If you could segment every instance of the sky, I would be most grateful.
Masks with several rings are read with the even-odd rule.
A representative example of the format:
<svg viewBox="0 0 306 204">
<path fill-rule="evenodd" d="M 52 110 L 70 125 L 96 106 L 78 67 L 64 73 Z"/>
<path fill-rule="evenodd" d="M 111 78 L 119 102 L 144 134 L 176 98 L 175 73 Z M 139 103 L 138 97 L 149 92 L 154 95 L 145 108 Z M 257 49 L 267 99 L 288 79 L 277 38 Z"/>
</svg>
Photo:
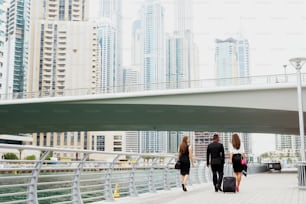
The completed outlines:
<svg viewBox="0 0 306 204">
<path fill-rule="evenodd" d="M 288 64 L 289 59 L 295 57 L 306 57 L 306 0 L 189 0 L 193 5 L 193 30 L 195 42 L 199 49 L 199 56 L 200 78 L 203 79 L 215 78 L 215 64 L 214 60 L 215 50 L 215 38 L 226 39 L 230 37 L 237 37 L 241 36 L 249 40 L 250 48 L 250 75 L 260 75 L 283 74 L 284 70 L 283 65 Z M 122 0 L 122 35 L 123 66 L 130 66 L 131 62 L 131 34 L 132 22 L 138 17 L 137 13 L 141 6 L 144 0 Z M 254 150 L 255 155 L 266 151 L 270 151 L 274 149 L 275 141 L 274 135 L 264 134 L 253 134 Z M 161 0 L 165 10 L 165 31 L 169 33 L 173 32 L 174 28 L 174 4 L 175 0 Z M 98 8 L 97 4 L 98 0 L 90 0 L 91 4 L 91 17 L 95 16 Z M 291 66 L 287 66 L 286 73 L 294 73 L 295 69 Z"/>
<path fill-rule="evenodd" d="M 288 64 L 288 60 L 293 57 L 302 56 L 306 56 L 306 0 L 189 0 L 193 5 L 193 31 L 196 43 L 199 49 L 199 57 L 200 75 L 202 79 L 215 77 L 215 65 L 214 61 L 215 49 L 215 38 L 223 39 L 234 37 L 242 36 L 248 39 L 250 44 L 250 71 L 251 75 L 261 75 L 280 74 L 284 73 L 283 65 Z M 123 51 L 123 66 L 130 66 L 131 62 L 131 33 L 132 23 L 137 17 L 137 13 L 141 6 L 144 0 L 122 0 L 122 23 L 123 43 L 122 47 Z M 165 31 L 171 33 L 174 29 L 174 4 L 175 0 L 161 0 L 165 10 Z M 90 0 L 91 4 L 91 16 L 94 16 L 97 11 L 98 0 Z M 289 73 L 294 73 L 295 69 L 290 66 L 285 70 Z"/>
</svg>

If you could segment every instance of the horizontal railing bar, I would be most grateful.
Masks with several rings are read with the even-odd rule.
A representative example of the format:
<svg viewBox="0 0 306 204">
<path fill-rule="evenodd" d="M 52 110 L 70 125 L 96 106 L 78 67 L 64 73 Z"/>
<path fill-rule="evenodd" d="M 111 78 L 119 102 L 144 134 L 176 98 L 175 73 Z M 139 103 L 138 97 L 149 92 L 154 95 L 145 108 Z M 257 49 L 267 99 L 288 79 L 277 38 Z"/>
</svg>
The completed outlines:
<svg viewBox="0 0 306 204">
<path fill-rule="evenodd" d="M 69 195 L 65 194 L 63 195 L 59 195 L 44 197 L 38 197 L 39 202 L 40 201 L 47 200 L 56 199 L 60 198 L 71 197 L 71 194 L 67 194 Z"/>
<path fill-rule="evenodd" d="M 94 191 L 81 192 L 81 195 L 90 194 L 99 193 L 104 191 L 98 190 L 92 190 Z"/>
<path fill-rule="evenodd" d="M 93 176 L 91 175 L 98 176 L 107 175 L 107 172 L 103 173 L 89 173 L 85 172 L 87 173 L 83 172 L 82 172 L 81 176 Z"/>
<path fill-rule="evenodd" d="M 0 172 L 3 171 L 32 171 L 36 169 L 34 168 L 23 168 L 18 167 L 14 168 L 0 168 Z"/>
<path fill-rule="evenodd" d="M 54 189 L 50 188 L 42 190 L 37 190 L 38 193 L 49 192 L 55 192 L 63 190 L 70 190 L 73 188 L 71 187 L 68 187 L 64 188 L 52 188 Z"/>
<path fill-rule="evenodd" d="M 93 181 L 97 182 L 105 180 L 104 178 L 82 178 L 81 177 L 80 182 L 89 182 Z"/>
<path fill-rule="evenodd" d="M 100 184 L 92 185 L 80 186 L 81 189 L 85 188 L 83 189 L 88 188 L 102 187 L 104 186 L 104 183 L 102 183 Z"/>
<path fill-rule="evenodd" d="M 83 198 L 83 201 L 88 201 L 100 199 L 105 199 L 105 196 L 97 196 L 95 197 Z"/>
<path fill-rule="evenodd" d="M 27 187 L 28 185 L 28 183 L 23 183 L 25 184 L 15 184 L 11 185 L 13 184 L 7 185 L 0 185 L 0 189 L 4 188 L 8 188 L 23 187 Z"/>
<path fill-rule="evenodd" d="M 16 204 L 23 203 L 26 201 L 24 200 L 16 200 L 18 201 L 14 200 L 16 201 L 11 201 L 1 202 L 1 204 Z"/>
<path fill-rule="evenodd" d="M 49 175 L 45 175 L 41 174 L 40 177 L 41 178 L 46 178 L 61 177 L 72 177 L 75 175 L 73 174 L 62 174 L 58 175 L 60 174 Z"/>
<path fill-rule="evenodd" d="M 66 181 L 65 179 L 64 181 L 60 181 L 46 182 L 40 182 L 36 184 L 39 186 L 41 186 L 55 184 L 68 184 L 74 182 L 70 180 Z"/>
<path fill-rule="evenodd" d="M 0 194 L 0 197 L 8 196 L 8 197 L 12 196 L 21 195 L 26 195 L 27 192 L 25 191 L 23 192 L 17 192 L 11 193 L 7 193 L 4 195 L 5 194 Z"/>
<path fill-rule="evenodd" d="M 1 180 L 5 180 L 20 179 L 27 179 L 31 178 L 31 175 L 27 176 L 18 176 L 14 175 L 14 176 L 0 177 Z"/>
</svg>

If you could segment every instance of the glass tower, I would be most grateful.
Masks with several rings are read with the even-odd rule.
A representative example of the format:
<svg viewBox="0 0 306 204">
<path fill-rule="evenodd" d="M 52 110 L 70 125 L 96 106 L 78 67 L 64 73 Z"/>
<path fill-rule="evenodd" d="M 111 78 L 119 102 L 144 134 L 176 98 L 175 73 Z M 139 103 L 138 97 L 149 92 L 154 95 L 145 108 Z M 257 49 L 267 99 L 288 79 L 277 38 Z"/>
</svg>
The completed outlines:
<svg viewBox="0 0 306 204">
<path fill-rule="evenodd" d="M 121 65 L 121 27 L 121 0 L 100 0 L 99 3 L 98 26 L 97 25 L 98 37 L 98 53 L 99 67 L 101 82 L 101 87 L 106 93 L 119 91 L 118 87 L 121 87 L 123 83 Z"/>
<path fill-rule="evenodd" d="M 30 0 L 11 0 L 8 6 L 7 12 L 6 27 L 6 60 L 5 71 L 6 75 L 5 92 L 8 93 L 13 93 L 22 92 L 26 90 L 26 76 L 28 65 L 28 38 L 30 18 Z"/>
</svg>

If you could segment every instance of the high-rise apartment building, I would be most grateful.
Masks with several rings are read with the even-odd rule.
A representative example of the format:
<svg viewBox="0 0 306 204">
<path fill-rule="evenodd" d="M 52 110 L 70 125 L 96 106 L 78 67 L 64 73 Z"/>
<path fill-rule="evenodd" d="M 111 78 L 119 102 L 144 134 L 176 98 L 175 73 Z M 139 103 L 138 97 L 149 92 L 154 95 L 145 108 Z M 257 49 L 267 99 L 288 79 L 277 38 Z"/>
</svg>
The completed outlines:
<svg viewBox="0 0 306 204">
<path fill-rule="evenodd" d="M 160 0 L 146 0 L 142 8 L 141 17 L 143 33 L 144 47 L 144 82 L 146 90 L 153 90 L 157 88 L 158 84 L 165 81 L 165 68 L 164 45 L 164 8 L 161 4 Z"/>
<path fill-rule="evenodd" d="M 28 67 L 28 57 L 29 53 L 28 46 L 29 45 L 28 40 L 29 31 L 30 23 L 30 0 L 10 0 L 7 5 L 6 26 L 6 37 L 5 50 L 4 54 L 5 62 L 3 65 L 3 81 L 2 88 L 4 93 L 9 94 L 27 91 L 26 87 Z"/>
<path fill-rule="evenodd" d="M 4 87 L 4 83 L 6 80 L 5 74 L 4 72 L 4 68 L 6 64 L 4 58 L 5 60 L 5 52 L 6 54 L 5 47 L 5 43 L 6 39 L 5 35 L 6 31 L 6 10 L 7 12 L 6 4 L 6 0 L 0 0 L 0 99 L 5 96 L 2 95 L 5 94 Z"/>
<path fill-rule="evenodd" d="M 47 95 L 51 93 L 58 95 L 70 94 L 74 95 L 82 93 L 86 90 L 86 93 L 90 92 L 90 88 L 96 88 L 96 70 L 97 60 L 95 54 L 97 51 L 97 40 L 95 34 L 95 27 L 91 25 L 88 20 L 89 0 L 61 0 L 57 1 L 45 0 L 40 1 L 33 1 L 31 9 L 31 31 L 30 48 L 31 52 L 30 59 L 30 69 L 28 77 L 29 82 L 28 87 L 29 91 L 39 92 Z M 72 93 L 66 93 L 69 89 Z"/>
<path fill-rule="evenodd" d="M 99 0 L 99 10 L 97 26 L 98 38 L 98 51 L 99 67 L 101 82 L 101 88 L 106 92 L 112 92 L 121 91 L 120 87 L 122 87 L 123 80 L 122 78 L 121 55 L 121 0 Z"/>
<path fill-rule="evenodd" d="M 216 39 L 215 64 L 216 62 L 216 78 L 219 78 L 218 85 L 225 85 L 242 84 L 247 83 L 246 78 L 238 79 L 234 80 L 231 78 L 244 77 L 248 77 L 250 72 L 249 63 L 249 45 L 248 40 L 240 37 L 238 40 L 233 38 L 229 38 L 225 40 Z"/>
<path fill-rule="evenodd" d="M 282 151 L 289 150 L 295 152 L 299 152 L 301 144 L 300 137 L 296 135 L 284 135 L 276 134 L 275 136 L 275 140 L 276 150 Z"/>
<path fill-rule="evenodd" d="M 168 35 L 166 41 L 166 79 L 168 88 L 184 88 L 192 86 L 192 80 L 196 80 L 199 79 L 198 58 L 198 50 L 193 38 L 192 27 L 193 22 L 192 5 L 193 2 L 189 0 L 175 0 L 175 30 L 172 35 Z"/>
<path fill-rule="evenodd" d="M 135 131 L 127 131 L 126 133 L 125 131 L 126 139 L 126 152 L 128 152 L 139 153 L 140 151 L 141 146 L 140 145 L 140 140 L 139 133 L 141 132 Z"/>
<path fill-rule="evenodd" d="M 130 67 L 128 68 L 123 68 L 123 81 L 122 86 L 123 84 L 123 90 L 124 92 L 128 92 L 137 91 L 141 89 L 141 86 L 138 84 L 139 80 L 139 71 L 134 67 Z"/>
<path fill-rule="evenodd" d="M 193 35 L 188 29 L 183 32 L 174 32 L 172 36 L 168 35 L 166 41 L 166 80 L 168 88 L 187 88 L 192 86 L 192 80 L 196 80 L 199 79 L 199 73 L 197 59 L 198 61 L 197 54 L 197 48 L 193 41 Z"/>
<path fill-rule="evenodd" d="M 175 9 L 175 30 L 179 32 L 184 32 L 187 30 L 192 31 L 193 29 L 193 0 L 176 0 L 174 1 Z"/>
<path fill-rule="evenodd" d="M 147 90 L 153 90 L 158 88 L 158 83 L 165 82 L 165 77 L 164 34 L 164 8 L 159 0 L 145 0 L 139 12 L 141 22 L 136 22 L 134 29 L 134 45 L 138 47 L 140 51 L 139 55 L 134 54 L 135 58 L 139 56 L 139 64 L 143 63 L 143 72 L 141 69 L 140 73 L 143 77 L 144 89 Z M 167 132 L 148 131 L 144 132 L 140 132 L 140 152 L 152 152 L 156 153 L 161 152 L 167 152 Z M 138 58 L 134 59 L 137 63 Z M 137 43 L 142 43 L 143 41 L 143 45 Z"/>
</svg>

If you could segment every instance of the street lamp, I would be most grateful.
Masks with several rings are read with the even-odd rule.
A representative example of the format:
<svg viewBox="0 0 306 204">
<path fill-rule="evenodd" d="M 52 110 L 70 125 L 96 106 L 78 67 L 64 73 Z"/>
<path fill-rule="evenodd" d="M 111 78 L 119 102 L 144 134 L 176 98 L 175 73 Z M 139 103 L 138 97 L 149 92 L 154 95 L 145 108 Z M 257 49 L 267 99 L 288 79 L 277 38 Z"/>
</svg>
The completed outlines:
<svg viewBox="0 0 306 204">
<path fill-rule="evenodd" d="M 303 107 L 302 96 L 302 92 L 301 73 L 301 69 L 305 62 L 306 62 L 306 58 L 293 58 L 288 61 L 292 64 L 291 65 L 295 67 L 297 72 L 297 84 L 298 102 L 299 120 L 299 125 L 301 144 L 301 157 L 302 161 L 305 161 L 305 153 L 304 134 L 304 130 L 303 111 Z"/>
</svg>

